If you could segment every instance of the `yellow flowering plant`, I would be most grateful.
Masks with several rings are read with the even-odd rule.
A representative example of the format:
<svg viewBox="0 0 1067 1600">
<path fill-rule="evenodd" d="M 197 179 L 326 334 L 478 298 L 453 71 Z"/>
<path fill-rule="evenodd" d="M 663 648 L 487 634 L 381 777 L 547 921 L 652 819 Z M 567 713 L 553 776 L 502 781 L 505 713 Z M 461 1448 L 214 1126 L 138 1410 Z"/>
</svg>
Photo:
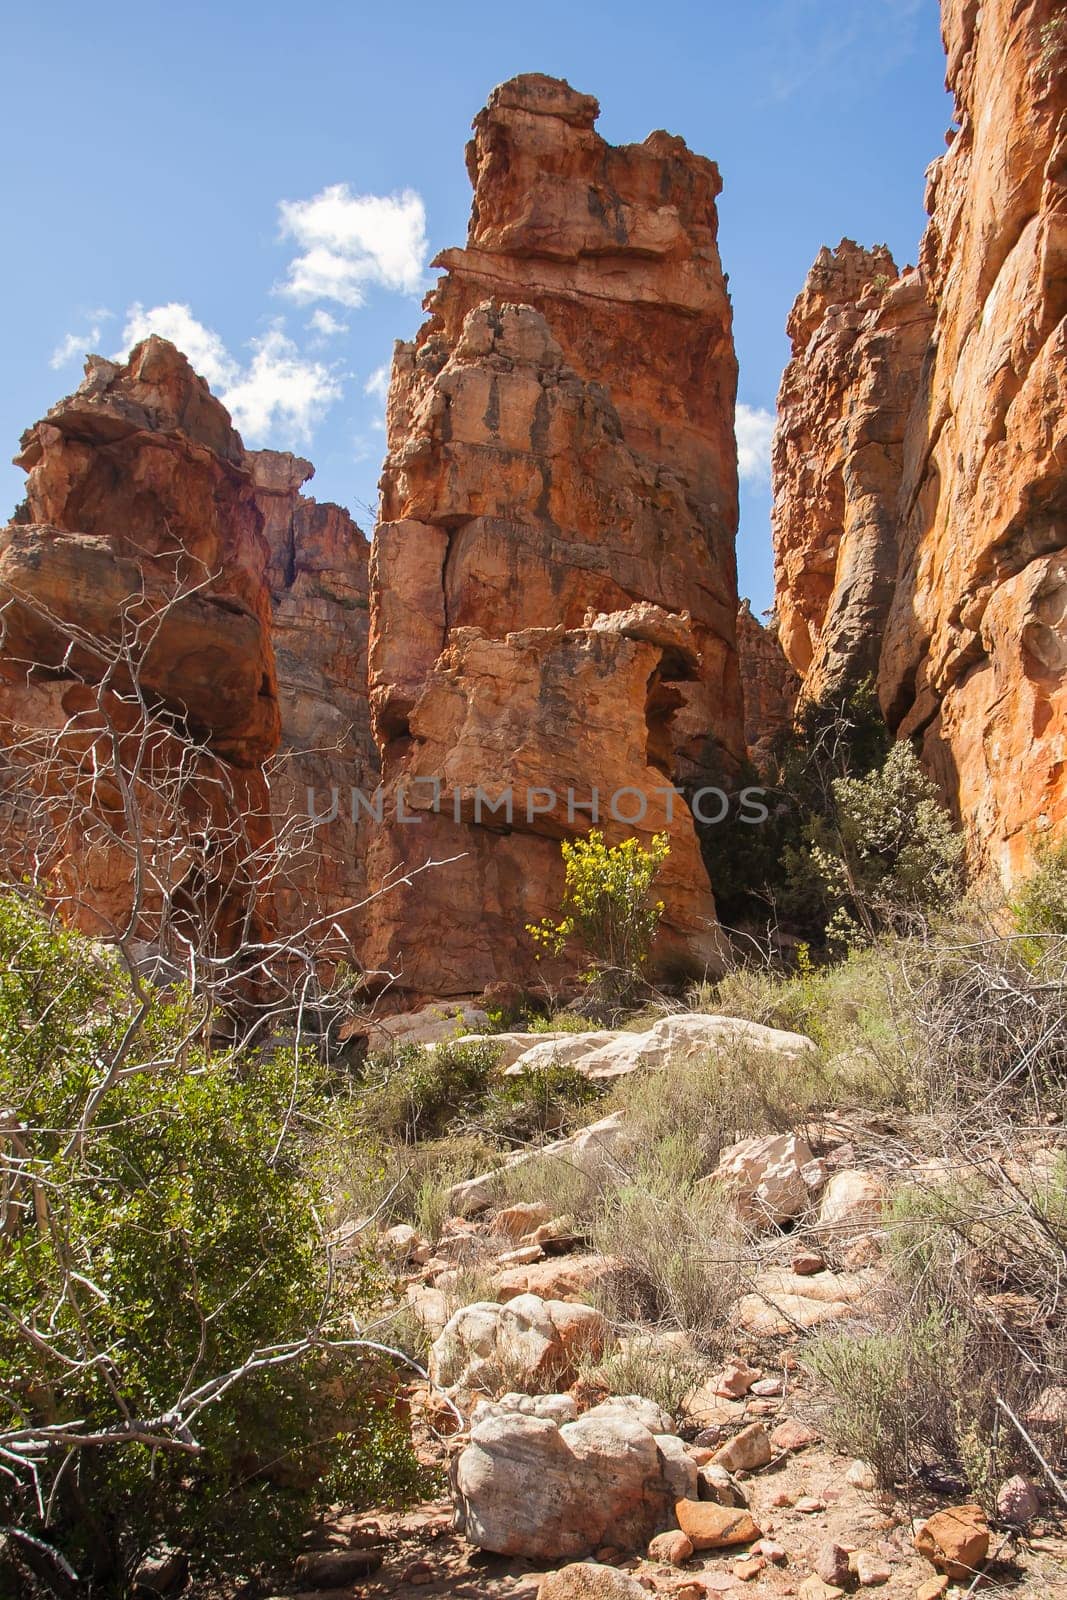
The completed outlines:
<svg viewBox="0 0 1067 1600">
<path fill-rule="evenodd" d="M 616 994 L 630 990 L 646 968 L 665 903 L 651 898 L 652 889 L 671 848 L 667 833 L 655 834 L 646 848 L 634 837 L 615 845 L 606 844 L 602 831 L 594 829 L 585 837 L 561 843 L 565 879 L 560 921 L 544 918 L 540 924 L 527 924 L 527 930 L 542 949 L 558 956 L 576 942 L 590 957 L 590 966 L 581 976 L 589 984 L 601 981 Z"/>
</svg>

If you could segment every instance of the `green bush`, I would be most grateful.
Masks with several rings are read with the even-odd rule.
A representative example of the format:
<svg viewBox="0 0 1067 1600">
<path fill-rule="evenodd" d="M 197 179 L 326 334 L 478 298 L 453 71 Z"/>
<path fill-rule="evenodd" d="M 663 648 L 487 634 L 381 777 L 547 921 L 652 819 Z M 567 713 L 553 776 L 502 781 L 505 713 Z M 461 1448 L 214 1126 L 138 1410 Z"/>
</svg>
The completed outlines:
<svg viewBox="0 0 1067 1600">
<path fill-rule="evenodd" d="M 84 938 L 51 926 L 36 910 L 9 896 L 0 899 L 0 1169 L 3 1205 L 0 1246 L 0 1431 L 45 1430 L 36 1453 L 37 1486 L 29 1473 L 0 1473 L 0 1523 L 23 1530 L 6 1544 L 9 1563 L 27 1554 L 26 1534 L 61 1555 L 91 1592 L 124 1594 L 140 1556 L 162 1543 L 188 1551 L 198 1571 L 242 1575 L 285 1555 L 315 1504 L 357 1491 L 361 1479 L 413 1481 L 418 1471 L 394 1413 L 390 1372 L 346 1356 L 328 1360 L 320 1343 L 329 1282 L 319 1223 L 316 1144 L 331 1117 L 311 1061 L 290 1052 L 239 1058 L 203 1045 L 207 1020 L 188 996 L 135 989 L 118 964 Z M 267 1347 L 302 1346 L 310 1334 L 316 1342 L 300 1360 L 264 1366 L 233 1382 L 198 1410 L 186 1398 Z M 45 1582 L 58 1567 L 39 1551 L 32 1557 Z M 166 1420 L 181 1415 L 188 1433 Z M 71 1449 L 54 1433 L 66 1427 Z"/>
<path fill-rule="evenodd" d="M 471 1042 L 443 1041 L 430 1050 L 418 1045 L 404 1046 L 392 1054 L 371 1057 L 364 1066 L 358 1087 L 359 1115 L 365 1127 L 382 1138 L 412 1143 L 436 1138 L 464 1119 L 483 1103 L 495 1075 L 501 1048 L 489 1037 Z"/>
<path fill-rule="evenodd" d="M 1016 931 L 1023 936 L 1020 948 L 1025 959 L 1032 965 L 1038 965 L 1054 948 L 1054 942 L 1067 936 L 1067 839 L 1056 844 L 1047 844 L 1036 852 L 1034 867 L 1028 876 L 1023 879 L 1009 907 Z"/>
<path fill-rule="evenodd" d="M 844 777 L 833 780 L 834 818 L 813 830 L 811 861 L 835 910 L 828 927 L 835 936 L 844 939 L 861 932 L 869 937 L 915 912 L 940 908 L 958 898 L 963 844 L 909 743 L 902 741 L 892 746 L 881 767 L 861 777 Z"/>
</svg>

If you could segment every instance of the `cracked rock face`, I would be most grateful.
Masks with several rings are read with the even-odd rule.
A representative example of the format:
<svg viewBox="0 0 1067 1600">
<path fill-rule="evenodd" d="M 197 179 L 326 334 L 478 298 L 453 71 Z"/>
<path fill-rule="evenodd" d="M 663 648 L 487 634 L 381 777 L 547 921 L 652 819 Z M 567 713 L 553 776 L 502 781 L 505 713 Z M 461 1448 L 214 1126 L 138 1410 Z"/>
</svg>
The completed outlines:
<svg viewBox="0 0 1067 1600">
<path fill-rule="evenodd" d="M 967 829 L 972 862 L 994 867 L 1006 883 L 1028 866 L 1036 842 L 1067 823 L 1067 181 L 1067 26 L 1054 0 L 942 1 L 942 26 L 957 127 L 927 175 L 928 224 L 917 270 L 899 275 L 883 247 L 868 252 L 849 242 L 820 255 L 789 320 L 794 355 L 783 381 L 774 456 L 776 585 L 782 644 L 809 701 L 832 699 L 871 673 L 892 729 L 919 742 L 924 761 Z"/>
<path fill-rule="evenodd" d="M 422 860 L 460 856 L 372 908 L 366 963 L 397 973 L 405 989 L 448 995 L 506 979 L 530 982 L 538 971 L 525 927 L 558 906 L 562 882 L 558 840 L 586 830 L 592 819 L 555 806 L 529 820 L 475 817 L 475 793 L 550 787 L 560 795 L 635 789 L 648 799 L 634 822 L 601 815 L 608 838 L 669 830 L 673 849 L 664 877 L 664 960 L 696 970 L 720 963 L 714 905 L 687 808 L 669 786 L 734 772 L 744 749 L 736 641 L 736 467 L 731 425 L 736 376 L 727 296 L 716 247 L 717 168 L 665 133 L 616 150 L 595 133 L 596 102 L 559 81 L 531 75 L 498 87 L 477 119 L 467 159 L 475 194 L 467 247 L 438 257 L 445 275 L 427 302 L 430 315 L 413 344 L 397 346 L 388 409 L 388 447 L 371 566 L 370 702 L 387 791 L 439 776 L 461 796 L 446 816 L 428 813 L 402 839 L 397 828 L 376 831 L 367 868 L 377 882 L 416 848 Z"/>
</svg>

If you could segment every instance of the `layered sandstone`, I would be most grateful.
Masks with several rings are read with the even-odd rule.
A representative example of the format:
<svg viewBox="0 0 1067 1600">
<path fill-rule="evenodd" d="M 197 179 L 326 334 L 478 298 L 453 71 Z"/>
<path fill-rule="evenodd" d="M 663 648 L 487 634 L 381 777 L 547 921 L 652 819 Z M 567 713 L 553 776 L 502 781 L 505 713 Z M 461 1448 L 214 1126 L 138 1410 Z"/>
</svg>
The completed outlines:
<svg viewBox="0 0 1067 1600">
<path fill-rule="evenodd" d="M 783 415 L 776 447 L 776 546 L 783 643 L 811 698 L 823 698 L 874 669 L 884 710 L 898 736 L 914 738 L 968 831 L 974 861 L 988 860 L 1008 880 L 1027 864 L 1037 840 L 1067 823 L 1067 393 L 1067 22 L 1055 0 L 942 0 L 942 25 L 957 127 L 928 175 L 928 223 L 918 269 L 886 285 L 874 282 L 872 260 L 820 258 L 814 282 L 793 311 L 794 358 L 783 385 Z M 911 395 L 902 435 L 899 407 Z"/>
<path fill-rule="evenodd" d="M 884 245 L 867 251 L 846 238 L 834 251 L 822 249 L 786 322 L 793 355 L 781 382 L 773 450 L 775 586 L 780 640 L 787 659 L 804 680 L 804 698 L 819 703 L 840 700 L 859 680 L 877 673 L 881 642 L 893 589 L 897 555 L 897 505 L 903 467 L 904 437 L 931 331 L 931 318 L 919 273 L 909 270 L 902 277 Z"/>
<path fill-rule="evenodd" d="M 24 435 L 17 462 L 27 470 L 27 500 L 0 537 L 0 591 L 4 628 L 0 665 L 0 719 L 4 748 L 4 838 L 10 866 L 44 880 L 74 921 L 105 936 L 156 939 L 169 915 L 197 904 L 216 948 L 227 951 L 262 930 L 260 898 L 246 864 L 263 852 L 270 830 L 263 764 L 278 742 L 280 722 L 265 575 L 267 555 L 241 442 L 225 410 L 174 347 L 153 336 L 135 348 L 125 366 L 90 358 L 84 384 Z"/>
<path fill-rule="evenodd" d="M 786 658 L 780 641 L 778 619 L 773 617 L 765 626 L 754 616 L 748 600 L 741 600 L 737 621 L 737 637 L 745 713 L 745 740 L 749 759 L 760 774 L 773 777 L 783 740 L 792 728 L 801 680 Z"/>
<path fill-rule="evenodd" d="M 670 786 L 735 769 L 744 748 L 735 636 L 736 471 L 731 421 L 736 377 L 728 304 L 714 236 L 718 171 L 665 133 L 616 150 L 595 134 L 596 102 L 558 81 L 531 75 L 499 87 L 477 119 L 467 164 L 476 190 L 467 248 L 440 256 L 446 275 L 427 302 L 430 315 L 413 346 L 397 346 L 390 397 L 381 514 L 372 555 L 371 703 L 390 797 L 403 790 L 420 821 L 377 831 L 368 864 L 375 882 L 418 858 L 439 865 L 378 903 L 368 959 L 414 990 L 457 994 L 501 979 L 529 981 L 537 971 L 526 924 L 558 909 L 562 880 L 558 839 L 587 829 L 592 818 L 566 803 L 601 795 L 600 821 L 609 837 L 668 829 L 673 847 L 665 877 L 664 960 L 702 969 L 719 961 L 713 902 L 688 810 Z M 476 793 L 513 793 L 512 817 L 489 817 L 475 806 Z M 606 801 L 620 788 L 640 795 L 633 823 L 612 815 Z M 547 788 L 554 803 L 528 808 L 527 794 Z M 433 779 L 448 797 L 435 811 Z"/>
<path fill-rule="evenodd" d="M 85 383 L 24 436 L 18 461 L 27 471 L 27 500 L 0 538 L 0 578 L 4 631 L 0 663 L 0 716 L 8 760 L 4 774 L 5 814 L 5 844 L 62 896 L 68 915 L 95 932 L 157 941 L 169 917 L 207 913 L 218 948 L 228 951 L 258 935 L 334 925 L 366 893 L 361 857 L 350 822 L 349 790 L 377 782 L 367 700 L 368 545 L 346 512 L 302 496 L 310 463 L 275 452 L 246 452 L 224 408 L 173 345 L 154 336 L 136 348 L 125 365 L 90 358 Z M 338 792 L 337 820 L 327 829 L 309 826 L 309 790 L 316 809 L 327 809 Z"/>
<path fill-rule="evenodd" d="M 378 784 L 378 758 L 370 727 L 367 657 L 369 626 L 369 543 L 346 509 L 331 503 L 320 504 L 300 491 L 315 471 L 308 461 L 284 452 L 262 450 L 246 453 L 269 554 L 266 576 L 272 605 L 271 629 L 281 721 L 281 740 L 269 770 L 272 816 L 278 854 L 285 857 L 273 882 L 277 927 L 291 937 L 313 922 L 317 923 L 316 945 L 352 959 L 361 931 L 360 905 L 366 896 L 365 844 L 352 800 L 353 791 L 373 793 Z M 325 819 L 309 826 L 311 816 Z"/>
</svg>

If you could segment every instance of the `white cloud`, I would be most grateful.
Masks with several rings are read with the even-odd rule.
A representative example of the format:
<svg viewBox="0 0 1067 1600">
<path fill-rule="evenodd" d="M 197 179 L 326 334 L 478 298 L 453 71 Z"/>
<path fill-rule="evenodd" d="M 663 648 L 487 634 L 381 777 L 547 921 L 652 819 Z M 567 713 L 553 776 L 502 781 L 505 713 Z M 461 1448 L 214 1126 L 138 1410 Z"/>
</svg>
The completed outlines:
<svg viewBox="0 0 1067 1600">
<path fill-rule="evenodd" d="M 349 332 L 349 324 L 336 318 L 327 310 L 320 308 L 314 311 L 307 325 L 309 331 L 318 336 L 318 342 Z"/>
<path fill-rule="evenodd" d="M 123 348 L 119 355 L 123 358 L 132 346 L 154 333 L 174 343 L 187 357 L 197 373 L 203 376 L 215 392 L 224 398 L 225 389 L 238 379 L 239 365 L 229 353 L 219 335 L 199 321 L 185 303 L 171 302 L 146 310 L 139 302 L 130 307 L 122 334 Z"/>
<path fill-rule="evenodd" d="M 302 304 L 325 298 L 354 309 L 364 303 L 368 284 L 414 294 L 421 287 L 427 251 L 424 204 L 418 193 L 409 189 L 392 196 L 356 195 L 343 183 L 328 186 L 309 200 L 280 202 L 282 236 L 294 239 L 301 251 L 289 265 L 287 278 L 278 291 Z"/>
<path fill-rule="evenodd" d="M 250 342 L 253 358 L 244 366 L 229 352 L 220 336 L 195 317 L 188 305 L 174 302 L 146 310 L 140 303 L 130 307 L 123 331 L 123 349 L 117 355 L 123 359 L 133 345 L 153 332 L 167 338 L 180 348 L 230 411 L 235 425 L 248 443 L 309 444 L 316 425 L 342 393 L 342 382 L 326 364 L 302 357 L 296 345 L 278 326 Z"/>
<path fill-rule="evenodd" d="M 96 308 L 83 313 L 90 325 L 85 332 L 67 333 L 56 347 L 50 358 L 50 366 L 54 369 L 59 369 L 76 359 L 81 360 L 89 353 L 99 350 L 102 336 L 102 325 L 113 318 L 115 314 L 106 308 Z"/>
<path fill-rule="evenodd" d="M 388 395 L 391 373 L 391 367 L 389 363 L 384 363 L 372 372 L 364 385 L 364 393 L 374 396 L 384 402 Z"/>
<path fill-rule="evenodd" d="M 308 443 L 329 406 L 342 396 L 342 384 L 325 364 L 302 358 L 295 344 L 277 327 L 251 343 L 254 354 L 251 363 L 238 380 L 227 387 L 222 396 L 241 434 L 255 443 L 274 435 Z"/>
<path fill-rule="evenodd" d="M 738 469 L 740 478 L 745 481 L 764 482 L 769 479 L 771 445 L 775 423 L 775 414 L 766 409 L 739 403 L 736 408 L 735 426 L 738 454 Z"/>
</svg>

